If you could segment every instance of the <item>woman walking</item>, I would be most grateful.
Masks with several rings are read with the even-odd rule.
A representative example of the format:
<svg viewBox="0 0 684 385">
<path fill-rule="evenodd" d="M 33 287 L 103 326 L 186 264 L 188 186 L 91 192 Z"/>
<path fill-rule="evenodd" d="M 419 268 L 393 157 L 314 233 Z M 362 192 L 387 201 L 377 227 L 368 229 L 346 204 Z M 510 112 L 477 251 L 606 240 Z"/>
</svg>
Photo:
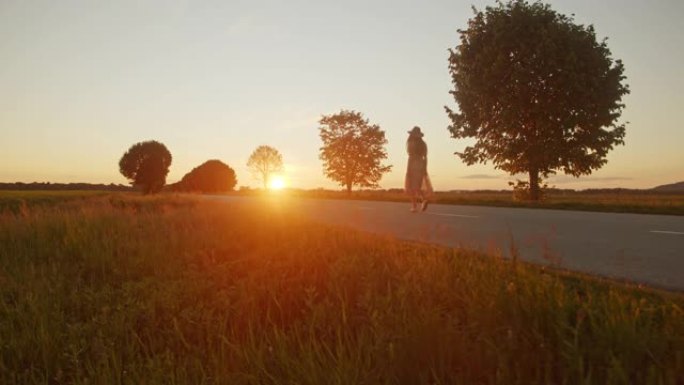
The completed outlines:
<svg viewBox="0 0 684 385">
<path fill-rule="evenodd" d="M 426 211 L 428 204 L 428 195 L 432 193 L 432 187 L 427 172 L 427 144 L 422 140 L 423 134 L 418 126 L 414 126 L 412 130 L 408 131 L 409 135 L 407 142 L 408 162 L 405 183 L 405 191 L 411 198 L 412 205 L 411 209 L 412 213 L 417 211 L 419 199 L 421 203 L 421 211 Z"/>
</svg>

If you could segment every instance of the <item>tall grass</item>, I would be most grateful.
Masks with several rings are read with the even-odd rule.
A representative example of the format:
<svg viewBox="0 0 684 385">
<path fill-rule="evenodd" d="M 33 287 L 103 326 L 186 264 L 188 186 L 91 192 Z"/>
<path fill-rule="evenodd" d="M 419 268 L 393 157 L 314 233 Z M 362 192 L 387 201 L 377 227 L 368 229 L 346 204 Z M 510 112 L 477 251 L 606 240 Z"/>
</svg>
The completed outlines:
<svg viewBox="0 0 684 385">
<path fill-rule="evenodd" d="M 80 200 L 96 196 L 108 194 L 103 191 L 80 191 L 76 190 L 68 191 L 36 191 L 0 190 L 0 211 L 10 210 L 16 212 L 24 209 L 30 206 L 51 206 L 58 203 L 73 200 Z"/>
<path fill-rule="evenodd" d="M 145 384 L 536 384 L 681 384 L 684 379 L 684 301 L 682 295 L 619 285 L 578 275 L 560 275 L 534 267 L 467 252 L 406 242 L 310 223 L 279 202 L 266 200 L 260 209 L 182 197 L 138 198 L 118 194 L 0 213 L 0 384 Z"/>
</svg>

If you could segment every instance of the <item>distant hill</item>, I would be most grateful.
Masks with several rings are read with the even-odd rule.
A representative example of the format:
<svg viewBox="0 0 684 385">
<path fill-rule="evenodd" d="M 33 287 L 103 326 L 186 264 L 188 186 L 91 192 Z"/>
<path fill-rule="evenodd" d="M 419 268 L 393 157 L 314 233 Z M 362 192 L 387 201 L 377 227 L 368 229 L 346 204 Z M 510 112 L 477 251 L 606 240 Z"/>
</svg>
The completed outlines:
<svg viewBox="0 0 684 385">
<path fill-rule="evenodd" d="M 676 183 L 658 186 L 652 189 L 652 190 L 662 192 L 684 192 L 684 181 Z"/>
</svg>

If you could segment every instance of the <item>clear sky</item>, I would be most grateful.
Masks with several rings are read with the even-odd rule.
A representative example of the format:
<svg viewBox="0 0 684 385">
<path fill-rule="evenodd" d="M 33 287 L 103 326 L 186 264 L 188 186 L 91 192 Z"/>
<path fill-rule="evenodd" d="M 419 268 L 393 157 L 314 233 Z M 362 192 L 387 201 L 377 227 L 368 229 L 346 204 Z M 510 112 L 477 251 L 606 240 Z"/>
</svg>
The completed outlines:
<svg viewBox="0 0 684 385">
<path fill-rule="evenodd" d="M 468 145 L 466 141 L 450 139 L 444 105 L 454 106 L 447 66 L 448 48 L 458 45 L 458 31 L 472 15 L 471 5 L 481 8 L 494 1 L 349 0 L 345 1 L 192 1 L 170 0 L 64 1 L 0 0 L 0 181 L 127 183 L 118 171 L 118 159 L 135 142 L 153 139 L 163 142 L 174 156 L 168 182 L 173 182 L 207 159 L 221 159 L 237 171 L 238 185 L 259 186 L 244 166 L 250 153 L 260 144 L 272 145 L 282 152 L 291 186 L 305 188 L 336 187 L 322 175 L 317 124 L 319 116 L 350 108 L 359 111 L 387 132 L 390 173 L 380 182 L 383 188 L 402 187 L 406 164 L 405 143 L 408 128 L 422 126 L 430 150 L 429 171 L 436 189 L 508 188 L 507 181 L 514 179 L 488 165 L 468 167 L 452 154 Z M 684 103 L 684 0 L 551 0 L 554 10 L 575 15 L 576 22 L 594 24 L 599 38 L 607 37 L 614 57 L 624 60 L 630 90 L 622 120 L 628 121 L 626 143 L 609 153 L 607 165 L 590 176 L 577 179 L 559 175 L 550 183 L 563 188 L 623 187 L 642 188 L 684 180 L 684 135 L 680 116 Z"/>
</svg>

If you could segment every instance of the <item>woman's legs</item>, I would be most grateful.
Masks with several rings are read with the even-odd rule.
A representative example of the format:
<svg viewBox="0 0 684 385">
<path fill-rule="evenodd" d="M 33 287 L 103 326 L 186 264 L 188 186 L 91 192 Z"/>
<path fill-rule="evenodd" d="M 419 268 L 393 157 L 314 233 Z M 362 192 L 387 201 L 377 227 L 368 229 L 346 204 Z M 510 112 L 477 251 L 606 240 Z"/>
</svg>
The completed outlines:
<svg viewBox="0 0 684 385">
<path fill-rule="evenodd" d="M 432 193 L 432 189 L 431 184 L 426 171 L 425 172 L 421 181 L 420 198 L 421 196 L 421 211 L 426 211 L 428 204 L 428 196 Z"/>
</svg>

